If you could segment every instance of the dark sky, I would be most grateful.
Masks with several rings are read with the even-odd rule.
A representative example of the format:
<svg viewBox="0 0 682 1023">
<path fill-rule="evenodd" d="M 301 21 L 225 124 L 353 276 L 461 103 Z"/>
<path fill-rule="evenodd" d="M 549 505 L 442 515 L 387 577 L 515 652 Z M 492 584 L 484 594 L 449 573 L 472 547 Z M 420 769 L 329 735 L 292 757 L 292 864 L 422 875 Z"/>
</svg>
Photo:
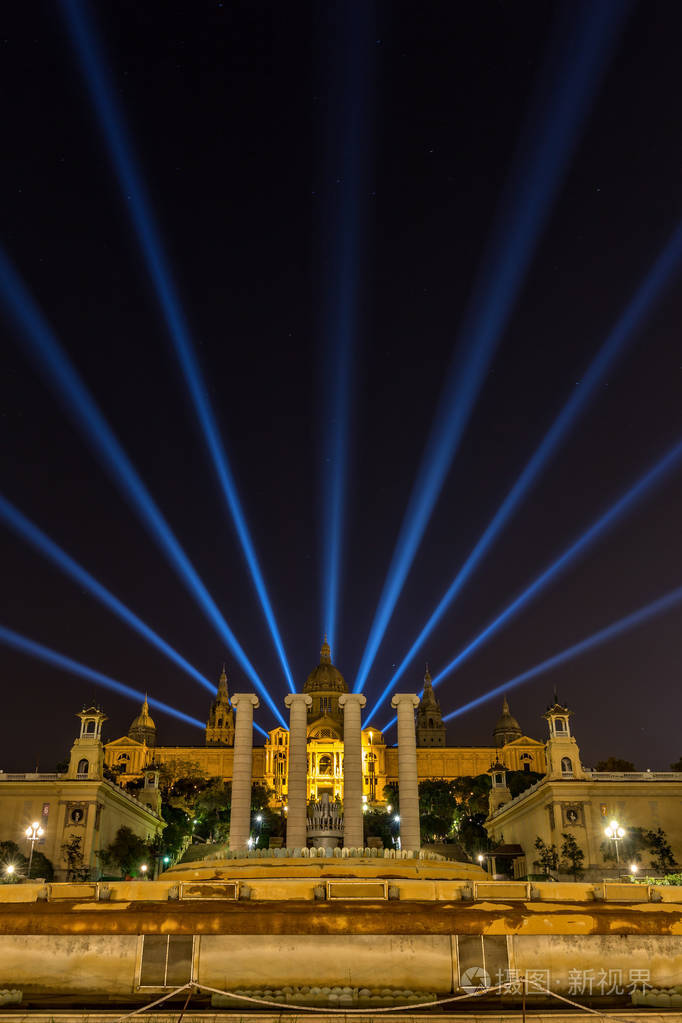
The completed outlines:
<svg viewBox="0 0 682 1023">
<path fill-rule="evenodd" d="M 350 410 L 349 486 L 335 663 L 353 683 L 465 309 L 557 9 L 549 3 L 379 3 L 373 16 L 358 17 L 352 5 L 104 0 L 91 5 L 211 395 L 298 687 L 317 661 L 321 637 L 323 440 L 337 391 L 329 362 L 329 296 L 339 239 L 334 226 L 349 155 L 343 140 L 344 54 L 367 61 L 369 90 L 357 202 L 357 324 Z M 3 244 L 281 709 L 287 688 L 199 431 L 58 3 L 5 6 L 0 33 L 3 110 L 2 208 Z M 367 685 L 370 700 L 380 690 L 567 398 L 682 215 L 680 14 L 675 4 L 646 1 L 633 9 L 598 93 Z M 682 434 L 682 291 L 678 275 L 425 649 L 434 673 Z M 20 333 L 6 321 L 0 382 L 1 492 L 211 679 L 227 660 L 231 692 L 252 688 L 27 356 Z M 678 471 L 438 690 L 444 713 L 680 585 L 682 472 Z M 575 711 L 574 726 L 586 765 L 610 754 L 631 758 L 639 768 L 665 769 L 682 755 L 679 608 L 510 693 L 512 707 L 527 734 L 544 739 L 543 712 L 555 687 Z M 209 694 L 1 526 L 2 624 L 204 720 Z M 109 715 L 108 738 L 124 732 L 137 708 L 128 700 L 2 647 L 2 769 L 51 769 L 70 746 L 82 701 L 97 698 Z M 487 744 L 500 706 L 497 700 L 453 722 L 449 738 L 455 744 Z M 156 712 L 162 742 L 202 742 L 201 732 Z M 399 688 L 417 690 L 424 670 L 420 655 Z M 259 723 L 272 728 L 273 717 L 261 706 Z"/>
</svg>

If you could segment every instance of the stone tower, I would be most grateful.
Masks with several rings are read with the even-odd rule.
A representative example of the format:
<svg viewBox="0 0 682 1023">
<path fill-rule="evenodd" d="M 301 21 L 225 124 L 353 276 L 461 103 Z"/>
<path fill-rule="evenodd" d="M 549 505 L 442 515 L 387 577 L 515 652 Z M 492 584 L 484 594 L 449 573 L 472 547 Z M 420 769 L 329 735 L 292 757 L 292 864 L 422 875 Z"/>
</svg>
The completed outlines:
<svg viewBox="0 0 682 1023">
<path fill-rule="evenodd" d="M 548 723 L 549 731 L 549 737 L 546 745 L 547 777 L 555 779 L 559 778 L 566 779 L 581 778 L 585 777 L 580 758 L 580 752 L 577 743 L 570 730 L 570 717 L 572 713 L 567 706 L 560 704 L 555 691 L 553 705 L 548 708 L 544 715 Z"/>
<path fill-rule="evenodd" d="M 217 695 L 210 708 L 206 729 L 206 746 L 232 746 L 234 742 L 234 712 L 229 696 L 227 684 L 227 677 L 224 664 L 219 680 Z"/>
<path fill-rule="evenodd" d="M 416 743 L 418 747 L 444 747 L 446 743 L 446 727 L 442 719 L 442 714 L 439 702 L 436 698 L 433 689 L 431 676 L 427 664 L 424 679 L 424 689 L 416 713 Z"/>
<path fill-rule="evenodd" d="M 67 774 L 68 779 L 99 780 L 103 779 L 104 753 L 102 739 L 102 726 L 107 717 L 98 706 L 93 705 L 84 709 L 77 715 L 81 721 L 80 735 L 75 741 L 71 749 L 69 766 Z"/>
<path fill-rule="evenodd" d="M 497 759 L 491 766 L 488 772 L 491 777 L 491 790 L 489 798 L 489 815 L 493 814 L 502 806 L 509 802 L 512 797 L 506 781 L 506 767 Z"/>
<path fill-rule="evenodd" d="M 145 744 L 149 747 L 154 747 L 156 744 L 156 727 L 154 722 L 149 713 L 149 707 L 146 695 L 141 710 L 141 711 L 133 721 L 128 732 L 128 737 Z"/>
</svg>

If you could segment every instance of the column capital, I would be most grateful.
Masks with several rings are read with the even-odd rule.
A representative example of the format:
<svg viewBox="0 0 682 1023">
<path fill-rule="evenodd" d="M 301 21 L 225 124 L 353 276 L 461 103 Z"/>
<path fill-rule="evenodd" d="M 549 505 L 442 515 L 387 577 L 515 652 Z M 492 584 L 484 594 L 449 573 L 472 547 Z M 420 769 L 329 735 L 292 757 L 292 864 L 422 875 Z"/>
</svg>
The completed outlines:
<svg viewBox="0 0 682 1023">
<path fill-rule="evenodd" d="M 241 703 L 246 704 L 251 704 L 253 708 L 259 708 L 259 700 L 255 693 L 236 693 L 232 695 L 231 700 L 233 706 L 237 706 Z"/>
<path fill-rule="evenodd" d="M 418 707 L 420 700 L 418 695 L 414 694 L 401 693 L 397 693 L 392 697 L 391 706 L 394 708 L 407 705 L 413 708 Z"/>
<path fill-rule="evenodd" d="M 341 708 L 347 705 L 355 705 L 363 709 L 366 705 L 366 698 L 364 694 L 360 693 L 346 693 L 339 696 L 338 703 Z"/>
<path fill-rule="evenodd" d="M 308 694 L 291 693 L 286 696 L 284 701 L 285 707 L 290 708 L 296 703 L 302 704 L 307 707 L 312 706 L 312 697 Z"/>
</svg>

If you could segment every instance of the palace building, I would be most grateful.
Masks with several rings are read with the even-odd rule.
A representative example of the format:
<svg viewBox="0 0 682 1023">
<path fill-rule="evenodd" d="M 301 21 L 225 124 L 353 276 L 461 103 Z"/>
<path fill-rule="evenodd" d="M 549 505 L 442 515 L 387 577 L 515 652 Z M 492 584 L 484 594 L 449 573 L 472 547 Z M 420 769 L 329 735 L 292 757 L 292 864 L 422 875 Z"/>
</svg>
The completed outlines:
<svg viewBox="0 0 682 1023">
<path fill-rule="evenodd" d="M 546 767 L 544 743 L 526 736 L 504 700 L 502 713 L 493 730 L 492 746 L 449 746 L 446 729 L 427 667 L 416 717 L 417 767 L 419 779 L 452 779 L 486 773 L 493 762 L 501 758 L 509 771 L 522 770 L 545 773 Z M 121 782 L 138 777 L 151 765 L 176 763 L 182 771 L 191 763 L 206 776 L 232 780 L 235 718 L 226 673 L 223 667 L 216 697 L 209 709 L 204 746 L 169 747 L 161 745 L 146 700 L 126 735 L 105 744 L 105 761 L 109 767 L 123 767 Z M 340 698 L 350 691 L 341 671 L 332 663 L 330 648 L 325 638 L 317 665 L 307 678 L 301 690 L 311 701 L 307 709 L 307 799 L 343 799 L 344 723 Z M 370 727 L 362 730 L 363 800 L 369 804 L 383 804 L 383 786 L 398 782 L 398 747 L 387 745 L 380 730 Z M 252 778 L 274 790 L 273 806 L 285 806 L 288 796 L 289 754 L 289 730 L 279 726 L 271 730 L 265 745 L 253 748 Z"/>
</svg>

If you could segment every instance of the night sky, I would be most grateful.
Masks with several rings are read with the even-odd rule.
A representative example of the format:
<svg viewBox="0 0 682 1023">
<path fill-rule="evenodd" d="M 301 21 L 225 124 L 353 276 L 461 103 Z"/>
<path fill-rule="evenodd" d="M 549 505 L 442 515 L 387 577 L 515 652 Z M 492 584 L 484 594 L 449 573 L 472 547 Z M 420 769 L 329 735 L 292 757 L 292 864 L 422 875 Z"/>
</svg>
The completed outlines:
<svg viewBox="0 0 682 1023">
<path fill-rule="evenodd" d="M 323 628 L 326 435 L 339 407 L 349 410 L 348 481 L 334 661 L 352 686 L 476 276 L 559 6 L 539 2 L 308 4 L 104 0 L 89 4 L 195 344 L 297 686 L 317 663 Z M 2 244 L 281 710 L 287 686 L 205 447 L 59 3 L 6 6 L 0 32 L 3 88 Z M 682 71 L 678 6 L 648 1 L 632 8 L 601 82 L 366 686 L 374 700 L 574 388 L 682 216 Z M 682 438 L 682 267 L 495 545 L 399 684 L 400 691 L 419 690 L 427 658 L 434 674 L 660 456 Z M 231 693 L 253 688 L 31 360 L 17 325 L 5 318 L 0 389 L 1 493 L 212 680 L 226 660 Z M 436 691 L 445 713 L 682 584 L 681 466 Z M 554 691 L 570 706 L 585 765 L 614 754 L 659 771 L 682 755 L 680 661 L 682 605 L 508 694 L 525 733 L 545 739 L 544 711 Z M 2 624 L 204 721 L 211 696 L 6 528 L 1 526 Z M 68 752 L 83 701 L 98 700 L 108 715 L 107 739 L 124 733 L 138 708 L 130 700 L 0 645 L 3 696 L 0 769 L 49 770 Z M 343 271 L 356 283 L 349 388 L 334 370 L 334 301 Z M 497 699 L 450 723 L 451 744 L 488 744 L 502 701 Z M 202 743 L 201 731 L 154 711 L 162 744 Z M 345 231 L 354 232 L 350 272 L 338 255 Z M 360 89 L 362 117 L 348 126 L 348 105 Z M 275 720 L 262 702 L 256 720 L 269 729 Z"/>
</svg>

